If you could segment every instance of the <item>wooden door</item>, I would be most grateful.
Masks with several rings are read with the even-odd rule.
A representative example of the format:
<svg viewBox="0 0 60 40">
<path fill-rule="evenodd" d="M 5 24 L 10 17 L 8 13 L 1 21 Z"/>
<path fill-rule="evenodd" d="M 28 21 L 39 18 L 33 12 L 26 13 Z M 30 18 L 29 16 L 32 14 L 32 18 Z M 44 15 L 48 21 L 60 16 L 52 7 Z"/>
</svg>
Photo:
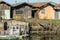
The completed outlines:
<svg viewBox="0 0 60 40">
<path fill-rule="evenodd" d="M 5 19 L 10 19 L 10 10 L 5 10 Z"/>
</svg>

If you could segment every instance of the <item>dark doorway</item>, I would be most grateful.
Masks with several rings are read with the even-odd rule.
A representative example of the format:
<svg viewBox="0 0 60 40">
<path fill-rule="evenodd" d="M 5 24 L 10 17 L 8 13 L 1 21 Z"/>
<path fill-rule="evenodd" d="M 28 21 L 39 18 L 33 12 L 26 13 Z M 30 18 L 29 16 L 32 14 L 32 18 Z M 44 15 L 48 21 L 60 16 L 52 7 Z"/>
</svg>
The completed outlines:
<svg viewBox="0 0 60 40">
<path fill-rule="evenodd" d="M 36 14 L 37 10 L 32 10 L 32 18 L 36 17 L 35 16 L 35 12 Z"/>
<path fill-rule="evenodd" d="M 13 8 L 11 6 L 10 14 L 10 18 L 13 18 Z"/>
<path fill-rule="evenodd" d="M 7 30 L 7 22 L 4 22 L 4 30 Z"/>
</svg>

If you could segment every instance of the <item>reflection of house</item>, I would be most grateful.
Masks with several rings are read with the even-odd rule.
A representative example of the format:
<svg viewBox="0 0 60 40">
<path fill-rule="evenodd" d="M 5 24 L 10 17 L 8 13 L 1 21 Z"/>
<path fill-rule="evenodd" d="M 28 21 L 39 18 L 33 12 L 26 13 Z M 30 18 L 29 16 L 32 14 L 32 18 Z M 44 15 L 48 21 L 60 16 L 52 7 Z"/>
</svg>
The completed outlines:
<svg viewBox="0 0 60 40">
<path fill-rule="evenodd" d="M 39 7 L 40 9 L 38 13 L 38 18 L 41 19 L 60 19 L 60 4 L 58 4 L 51 2 L 45 3 L 47 2 L 40 2 L 42 3 L 38 3 L 34 4 L 35 7 Z"/>
<path fill-rule="evenodd" d="M 37 8 L 36 10 L 37 7 L 35 7 L 27 3 L 23 3 L 21 4 L 20 4 L 16 6 L 13 7 L 13 18 L 30 18 L 34 17 L 35 14 L 33 14 L 37 12 Z"/>
<path fill-rule="evenodd" d="M 10 13 L 11 5 L 3 1 L 0 1 L 0 17 L 2 17 L 4 19 L 10 19 Z"/>
<path fill-rule="evenodd" d="M 17 21 L 13 20 L 11 21 L 7 21 L 7 28 L 8 26 L 7 31 L 9 30 L 9 34 L 12 35 L 25 35 L 27 33 L 29 33 L 29 23 L 27 22 Z M 29 34 L 26 35 L 27 37 L 28 35 Z M 6 28 L 5 26 L 4 28 Z"/>
<path fill-rule="evenodd" d="M 0 1 L 0 17 L 5 18 L 3 19 L 8 19 L 13 18 L 13 19 L 17 18 L 21 19 L 19 18 L 36 18 L 36 17 L 40 19 L 60 19 L 60 4 L 58 4 L 51 2 L 43 2 L 31 4 L 27 3 L 23 3 L 14 5 L 11 5 L 3 1 Z"/>
</svg>

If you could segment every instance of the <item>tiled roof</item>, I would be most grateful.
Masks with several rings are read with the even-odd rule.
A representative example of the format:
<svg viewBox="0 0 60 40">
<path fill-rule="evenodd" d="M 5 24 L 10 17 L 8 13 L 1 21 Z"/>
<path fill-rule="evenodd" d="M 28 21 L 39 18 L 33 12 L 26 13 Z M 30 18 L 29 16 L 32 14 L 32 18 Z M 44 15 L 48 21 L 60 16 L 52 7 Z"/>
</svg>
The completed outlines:
<svg viewBox="0 0 60 40">
<path fill-rule="evenodd" d="M 0 1 L 0 3 L 2 3 L 6 4 L 10 6 L 13 6 L 8 3 L 4 1 Z"/>
<path fill-rule="evenodd" d="M 31 4 L 33 3 L 28 3 L 24 2 L 24 3 L 18 2 L 20 3 L 15 3 L 11 5 L 13 6 L 17 6 L 25 3 L 25 4 L 33 5 Z"/>
<path fill-rule="evenodd" d="M 38 3 L 34 3 L 33 6 L 37 7 L 41 7 L 43 5 L 47 4 L 47 2 L 42 2 Z"/>
<path fill-rule="evenodd" d="M 33 6 L 38 7 L 40 7 L 47 4 L 48 3 L 52 4 L 53 6 L 53 3 L 47 2 L 39 2 L 41 3 L 37 3 L 33 4 Z M 56 7 L 59 7 L 60 9 L 60 4 L 54 3 L 55 8 Z"/>
<path fill-rule="evenodd" d="M 12 6 L 16 6 L 21 4 L 23 3 L 18 2 L 20 3 L 16 3 L 12 4 Z"/>
<path fill-rule="evenodd" d="M 60 4 L 56 4 L 55 7 L 60 7 Z"/>
<path fill-rule="evenodd" d="M 27 6 L 29 6 L 31 8 L 38 8 L 36 7 L 31 4 L 24 2 L 26 3 L 17 4 L 14 6 L 12 7 L 15 9 L 21 8 Z"/>
<path fill-rule="evenodd" d="M 60 9 L 60 4 L 59 4 L 52 2 L 40 2 L 38 3 L 25 3 L 26 4 L 39 8 L 42 6 L 49 4 L 53 5 L 55 7 L 53 8 Z M 14 7 L 19 5 L 23 5 L 24 3 L 17 3 L 13 5 Z"/>
<path fill-rule="evenodd" d="M 19 6 L 23 5 L 24 7 L 24 4 L 31 5 L 29 6 L 38 7 L 36 8 L 43 6 L 43 5 L 47 5 L 49 3 L 55 6 L 53 7 L 59 9 L 60 9 L 60 4 L 59 4 L 52 2 L 45 2 L 33 3 L 27 3 L 23 2 L 25 3 L 18 2 L 20 3 L 16 3 L 12 5 L 4 1 L 0 1 L 0 3 L 4 3 L 10 6 L 15 7 L 21 5 Z"/>
</svg>

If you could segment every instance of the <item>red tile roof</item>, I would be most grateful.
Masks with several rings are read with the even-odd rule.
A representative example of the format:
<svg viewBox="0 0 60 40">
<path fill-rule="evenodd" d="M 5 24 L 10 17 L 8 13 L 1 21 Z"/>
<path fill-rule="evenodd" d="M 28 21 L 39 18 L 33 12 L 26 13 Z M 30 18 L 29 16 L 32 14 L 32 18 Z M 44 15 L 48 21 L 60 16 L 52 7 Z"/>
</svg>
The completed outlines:
<svg viewBox="0 0 60 40">
<path fill-rule="evenodd" d="M 37 3 L 33 4 L 33 6 L 38 7 L 40 7 L 47 4 L 49 2 L 39 2 L 41 3 Z M 57 7 L 60 7 L 60 4 L 56 4 L 53 6 Z"/>
<path fill-rule="evenodd" d="M 56 4 L 55 7 L 60 7 L 60 4 Z"/>
<path fill-rule="evenodd" d="M 39 2 L 41 3 L 37 3 L 33 4 L 34 5 L 32 6 L 39 7 L 43 5 L 47 4 L 47 2 Z"/>
</svg>

